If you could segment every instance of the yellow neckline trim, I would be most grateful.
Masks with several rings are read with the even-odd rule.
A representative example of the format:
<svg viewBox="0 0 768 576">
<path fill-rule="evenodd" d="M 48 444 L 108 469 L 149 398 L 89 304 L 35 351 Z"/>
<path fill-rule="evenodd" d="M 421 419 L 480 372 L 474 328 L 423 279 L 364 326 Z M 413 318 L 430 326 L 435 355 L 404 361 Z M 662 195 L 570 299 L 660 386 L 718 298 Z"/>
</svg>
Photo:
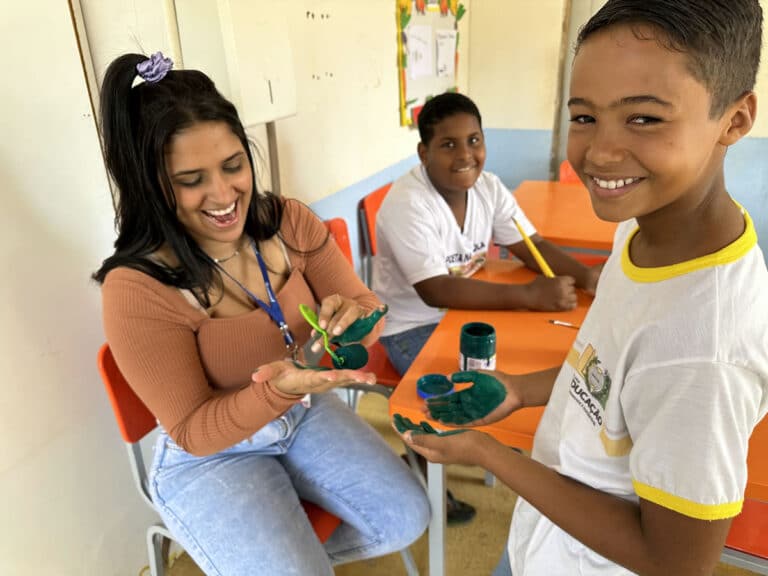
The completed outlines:
<svg viewBox="0 0 768 576">
<path fill-rule="evenodd" d="M 720 504 L 703 504 L 670 494 L 659 489 L 633 480 L 633 486 L 639 497 L 689 517 L 702 520 L 717 520 L 729 518 L 736 516 L 741 512 L 744 500 Z"/>
<path fill-rule="evenodd" d="M 640 230 L 638 226 L 627 238 L 622 251 L 621 262 L 623 272 L 628 278 L 637 282 L 651 283 L 666 280 L 698 270 L 734 262 L 743 256 L 757 244 L 757 237 L 752 220 L 748 213 L 739 205 L 745 220 L 745 229 L 741 236 L 729 245 L 714 253 L 676 264 L 667 266 L 647 268 L 637 267 L 631 260 L 629 254 L 629 246 L 634 235 Z"/>
</svg>

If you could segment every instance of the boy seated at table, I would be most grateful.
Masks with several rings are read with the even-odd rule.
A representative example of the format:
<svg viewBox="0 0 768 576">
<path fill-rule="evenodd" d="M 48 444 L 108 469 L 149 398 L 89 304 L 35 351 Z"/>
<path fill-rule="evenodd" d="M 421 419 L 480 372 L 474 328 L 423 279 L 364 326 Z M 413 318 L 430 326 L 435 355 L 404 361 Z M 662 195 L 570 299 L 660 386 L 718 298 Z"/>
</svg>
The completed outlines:
<svg viewBox="0 0 768 576">
<path fill-rule="evenodd" d="M 444 436 L 403 432 L 406 443 L 431 461 L 483 466 L 518 494 L 506 553 L 495 575 L 531 576 L 648 574 L 678 576 L 713 573 L 733 519 L 741 510 L 747 478 L 746 459 L 750 434 L 768 410 L 768 272 L 750 215 L 726 192 L 723 163 L 728 148 L 750 132 L 756 113 L 755 79 L 760 57 L 763 13 L 757 0 L 608 0 L 579 33 L 570 89 L 568 158 L 588 187 L 596 214 L 618 223 L 613 252 L 603 269 L 596 297 L 562 367 L 525 375 L 473 372 L 453 376 L 456 381 L 474 381 L 470 388 L 428 403 L 429 414 L 443 422 L 473 426 L 496 422 L 522 407 L 547 405 L 534 439 L 532 459 L 516 453 L 479 430 Z M 497 406 L 483 405 L 479 392 L 498 394 Z"/>
<path fill-rule="evenodd" d="M 541 238 L 516 202 L 514 197 L 497 176 L 484 170 L 486 151 L 480 112 L 472 100 L 459 93 L 444 93 L 427 101 L 418 118 L 420 141 L 416 150 L 422 163 L 394 182 L 378 212 L 376 222 L 377 254 L 374 263 L 373 290 L 390 308 L 381 340 L 393 365 L 401 375 L 406 372 L 448 308 L 564 310 L 572 309 L 577 303 L 576 287 L 594 292 L 600 267 L 589 268 L 578 262 L 557 246 Z M 506 247 L 530 269 L 541 271 L 515 224 L 516 219 L 557 276 L 553 278 L 542 276 L 527 284 L 498 284 L 471 278 L 484 264 L 492 241 Z"/>
<path fill-rule="evenodd" d="M 394 182 L 379 210 L 376 221 L 377 253 L 374 265 L 373 290 L 390 308 L 381 340 L 393 365 L 401 375 L 406 372 L 448 308 L 566 310 L 575 307 L 577 300 L 575 286 L 594 292 L 600 267 L 589 268 L 573 259 L 558 247 L 540 237 L 515 201 L 514 197 L 497 176 L 483 171 L 486 153 L 479 110 L 469 97 L 456 93 L 446 93 L 428 100 L 419 115 L 418 126 L 421 140 L 417 150 L 422 163 Z M 540 276 L 526 285 L 493 283 L 471 278 L 485 263 L 492 240 L 506 247 L 536 272 L 541 270 L 515 225 L 515 220 L 532 240 L 557 277 Z M 450 490 L 447 495 L 447 516 L 449 525 L 469 521 L 476 513 L 472 506 L 454 498 Z"/>
</svg>

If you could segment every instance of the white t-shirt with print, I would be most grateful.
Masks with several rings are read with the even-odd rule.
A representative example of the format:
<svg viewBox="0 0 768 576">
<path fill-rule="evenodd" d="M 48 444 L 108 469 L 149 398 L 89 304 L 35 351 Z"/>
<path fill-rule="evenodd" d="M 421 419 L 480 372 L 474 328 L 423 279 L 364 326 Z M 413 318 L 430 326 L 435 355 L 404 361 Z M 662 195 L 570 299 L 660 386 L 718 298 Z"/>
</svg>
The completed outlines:
<svg viewBox="0 0 768 576">
<path fill-rule="evenodd" d="M 391 335 L 421 326 L 439 322 L 444 314 L 444 310 L 426 305 L 412 286 L 417 283 L 436 276 L 448 274 L 469 277 L 484 265 L 491 240 L 505 247 L 523 240 L 512 220 L 516 219 L 528 235 L 535 234 L 535 229 L 518 205 L 513 195 L 495 174 L 483 172 L 468 193 L 464 225 L 460 228 L 449 206 L 431 183 L 423 166 L 419 165 L 394 182 L 379 209 L 376 220 L 377 255 L 374 259 L 373 290 L 389 307 L 383 335 Z"/>
<path fill-rule="evenodd" d="M 633 221 L 621 224 L 617 230 L 614 246 L 624 246 L 606 262 L 594 301 L 561 370 L 535 436 L 532 457 L 562 474 L 602 491 L 636 502 L 640 497 L 693 518 L 710 520 L 732 517 L 740 512 L 747 478 L 746 457 L 750 432 L 768 410 L 768 271 L 749 215 L 745 215 L 747 225 L 744 234 L 729 246 L 716 253 L 681 264 L 658 268 L 636 268 L 629 259 L 628 244 L 638 225 Z M 599 555 L 563 531 L 521 498 L 517 502 L 512 520 L 508 547 L 514 576 L 626 575 L 632 573 Z M 613 526 L 594 526 L 594 530 L 613 530 Z"/>
</svg>

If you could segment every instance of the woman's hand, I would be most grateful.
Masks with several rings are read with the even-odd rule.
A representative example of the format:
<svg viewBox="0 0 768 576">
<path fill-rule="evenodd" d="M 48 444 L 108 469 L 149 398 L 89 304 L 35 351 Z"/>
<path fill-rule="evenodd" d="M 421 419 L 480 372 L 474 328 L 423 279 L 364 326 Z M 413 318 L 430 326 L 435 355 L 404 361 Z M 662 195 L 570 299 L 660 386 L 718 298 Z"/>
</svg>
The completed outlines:
<svg viewBox="0 0 768 576">
<path fill-rule="evenodd" d="M 427 399 L 426 405 L 431 418 L 446 424 L 470 427 L 485 425 L 501 420 L 524 405 L 518 386 L 523 376 L 511 375 L 496 371 L 466 371 L 452 374 L 450 379 L 455 383 L 472 382 L 471 386 L 463 390 L 442 396 Z"/>
<path fill-rule="evenodd" d="M 356 321 L 366 317 L 366 311 L 354 300 L 345 298 L 337 293 L 323 299 L 320 304 L 320 308 L 318 314 L 318 325 L 327 332 L 330 338 L 333 339 L 340 336 Z M 319 340 L 312 344 L 311 350 L 315 353 L 321 352 L 322 346 L 322 342 Z M 365 333 L 367 334 L 373 327 L 374 321 Z M 376 321 L 384 314 L 379 312 Z"/>
<path fill-rule="evenodd" d="M 319 393 L 352 384 L 376 384 L 375 374 L 356 370 L 328 370 L 322 371 L 308 370 L 297 367 L 293 362 L 285 360 L 273 362 L 259 367 L 251 376 L 252 381 L 256 383 L 263 383 L 268 381 L 272 387 L 285 394 L 301 396 L 310 393 Z"/>
</svg>

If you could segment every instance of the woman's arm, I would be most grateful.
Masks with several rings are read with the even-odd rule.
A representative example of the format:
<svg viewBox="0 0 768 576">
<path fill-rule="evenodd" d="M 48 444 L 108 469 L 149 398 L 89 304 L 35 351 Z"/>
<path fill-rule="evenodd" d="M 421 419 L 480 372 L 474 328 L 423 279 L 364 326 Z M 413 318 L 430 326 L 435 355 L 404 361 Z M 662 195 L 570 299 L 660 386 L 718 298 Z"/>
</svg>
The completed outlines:
<svg viewBox="0 0 768 576">
<path fill-rule="evenodd" d="M 178 445 L 194 455 L 205 455 L 217 452 L 246 438 L 291 407 L 299 397 L 281 393 L 267 382 L 256 383 L 244 378 L 242 384 L 230 390 L 215 389 L 208 381 L 199 355 L 194 316 L 188 303 L 176 289 L 167 287 L 139 272 L 122 268 L 109 273 L 102 288 L 104 326 L 107 339 L 119 368 L 132 388 Z M 260 363 L 253 358 L 253 370 Z"/>
</svg>

